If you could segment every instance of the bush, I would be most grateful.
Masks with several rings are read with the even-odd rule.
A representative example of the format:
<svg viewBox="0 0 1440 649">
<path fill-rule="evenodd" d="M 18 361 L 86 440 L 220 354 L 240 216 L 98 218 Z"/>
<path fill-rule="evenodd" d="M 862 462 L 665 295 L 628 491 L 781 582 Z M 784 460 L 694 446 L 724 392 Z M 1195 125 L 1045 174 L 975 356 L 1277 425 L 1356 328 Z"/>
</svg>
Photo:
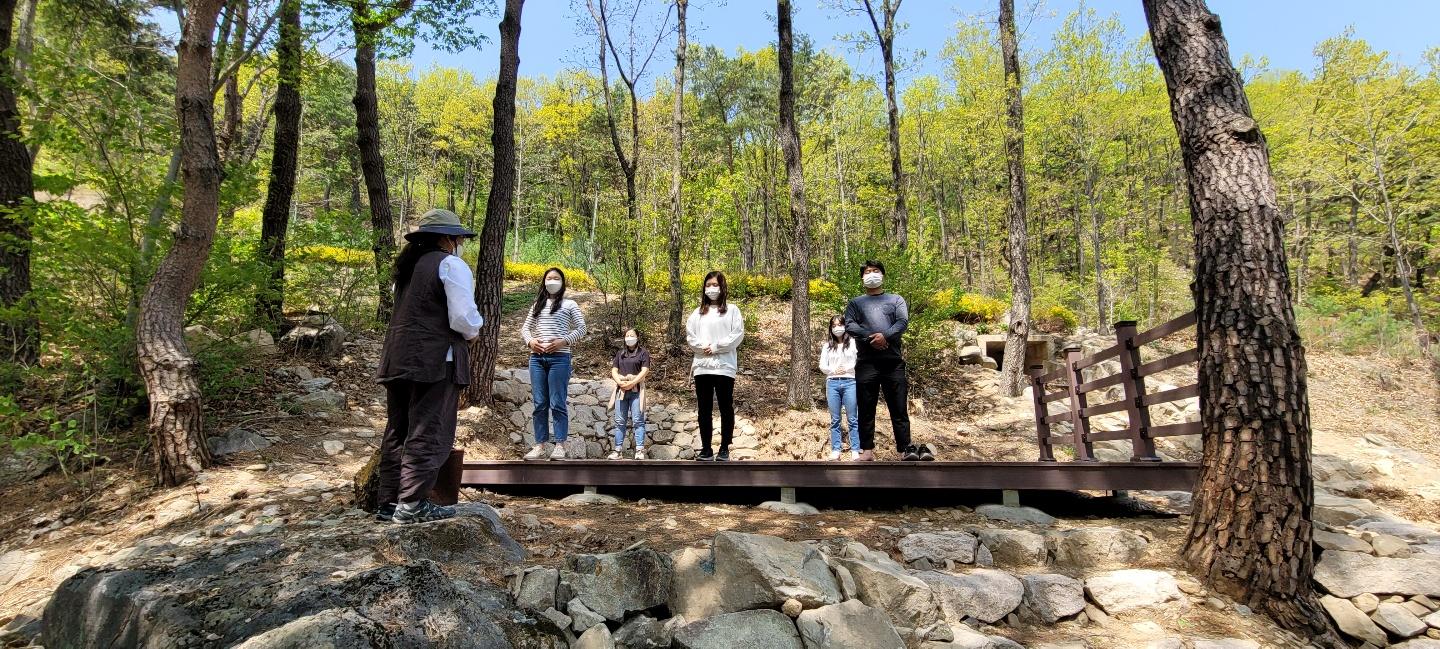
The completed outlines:
<svg viewBox="0 0 1440 649">
<path fill-rule="evenodd" d="M 551 264 L 546 264 L 506 261 L 504 265 L 504 279 L 508 280 L 528 282 L 538 285 L 543 279 L 544 273 L 550 268 L 555 266 Z M 581 269 L 558 266 L 564 272 L 569 286 L 584 290 L 594 290 L 597 286 L 595 280 L 588 273 Z"/>
<path fill-rule="evenodd" d="M 1053 304 L 1036 308 L 1032 312 L 1032 319 L 1034 327 L 1039 331 L 1058 334 L 1070 334 L 1078 327 L 1078 317 L 1073 311 L 1066 307 Z"/>
<path fill-rule="evenodd" d="M 1396 306 L 1388 294 L 1378 292 L 1362 297 L 1358 291 L 1336 289 L 1331 292 L 1314 292 L 1296 310 L 1297 323 L 1303 340 L 1309 347 L 1334 349 L 1348 354 L 1377 353 L 1411 359 L 1422 354 L 1413 325 L 1405 319 L 1396 316 L 1393 311 Z"/>
<path fill-rule="evenodd" d="M 786 300 L 791 298 L 791 278 L 787 276 L 769 277 L 763 275 L 739 272 L 733 273 L 725 272 L 730 300 L 735 301 L 765 297 Z M 826 279 L 810 279 L 808 285 L 812 306 L 837 309 L 843 308 L 845 299 L 838 286 Z M 705 273 L 683 273 L 681 277 L 682 293 L 686 302 L 698 301 Z M 669 272 L 652 272 L 646 276 L 646 285 L 658 290 L 669 285 Z"/>
<path fill-rule="evenodd" d="M 929 297 L 928 307 L 937 311 L 938 316 L 970 324 L 997 322 L 1009 306 L 997 299 L 974 293 L 959 292 L 953 289 L 944 289 Z"/>
</svg>

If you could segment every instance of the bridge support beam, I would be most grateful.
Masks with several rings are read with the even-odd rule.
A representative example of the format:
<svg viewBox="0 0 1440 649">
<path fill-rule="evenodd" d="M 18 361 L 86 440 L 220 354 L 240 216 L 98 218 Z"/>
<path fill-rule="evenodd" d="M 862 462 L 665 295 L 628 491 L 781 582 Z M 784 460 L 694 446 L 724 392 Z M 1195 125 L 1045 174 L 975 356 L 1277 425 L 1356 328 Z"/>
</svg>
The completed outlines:
<svg viewBox="0 0 1440 649">
<path fill-rule="evenodd" d="M 1002 504 L 1008 507 L 1019 507 L 1020 505 L 1019 491 L 1017 490 L 1007 489 L 1002 491 Z"/>
</svg>

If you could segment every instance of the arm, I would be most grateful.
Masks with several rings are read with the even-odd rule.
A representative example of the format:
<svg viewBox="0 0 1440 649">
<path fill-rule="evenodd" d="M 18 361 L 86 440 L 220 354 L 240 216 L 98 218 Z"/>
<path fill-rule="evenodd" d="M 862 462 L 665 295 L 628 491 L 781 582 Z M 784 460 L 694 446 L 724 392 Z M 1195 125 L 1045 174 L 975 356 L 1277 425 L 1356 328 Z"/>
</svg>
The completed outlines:
<svg viewBox="0 0 1440 649">
<path fill-rule="evenodd" d="M 861 311 L 853 299 L 847 305 L 843 315 L 846 330 L 853 338 L 860 339 L 868 338 L 873 332 L 863 321 L 861 317 Z"/>
<path fill-rule="evenodd" d="M 569 346 L 575 345 L 587 332 L 587 326 L 583 314 L 576 303 L 572 302 L 567 306 L 572 316 L 571 322 L 573 329 L 564 337 Z"/>
<path fill-rule="evenodd" d="M 890 340 L 898 336 L 907 330 L 909 317 L 908 314 L 908 304 L 903 298 L 897 295 L 893 323 L 883 332 L 886 339 Z"/>
<path fill-rule="evenodd" d="M 833 365 L 830 361 L 829 345 L 822 342 L 820 346 L 819 363 L 819 368 L 823 374 L 828 376 L 831 372 Z"/>
<path fill-rule="evenodd" d="M 715 344 L 715 353 L 735 351 L 743 341 L 745 332 L 743 318 L 738 308 L 731 304 L 727 310 L 726 319 L 727 330 L 724 337 Z"/>
<path fill-rule="evenodd" d="M 483 323 L 483 319 L 479 313 L 474 298 L 473 277 L 465 263 L 459 257 L 449 256 L 444 259 L 437 270 L 446 295 L 448 322 L 451 329 L 462 335 L 464 339 L 469 340 L 476 338 Z"/>
<path fill-rule="evenodd" d="M 534 315 L 533 306 L 527 310 L 527 314 L 521 329 L 522 339 L 527 347 L 531 347 L 535 340 L 531 332 L 536 323 L 536 319 Z"/>
<path fill-rule="evenodd" d="M 698 354 L 704 352 L 705 345 L 700 342 L 698 329 L 700 317 L 697 311 L 693 311 L 687 321 L 687 343 L 692 352 Z"/>
</svg>

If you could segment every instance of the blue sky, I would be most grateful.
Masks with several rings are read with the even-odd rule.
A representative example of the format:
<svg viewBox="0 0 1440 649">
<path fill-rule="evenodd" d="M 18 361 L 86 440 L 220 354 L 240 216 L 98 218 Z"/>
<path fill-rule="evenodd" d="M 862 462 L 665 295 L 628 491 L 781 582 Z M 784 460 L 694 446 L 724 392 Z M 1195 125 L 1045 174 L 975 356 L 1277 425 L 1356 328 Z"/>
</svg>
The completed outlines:
<svg viewBox="0 0 1440 649">
<path fill-rule="evenodd" d="M 1209 0 L 1209 5 L 1220 17 L 1236 62 L 1245 54 L 1268 57 L 1271 69 L 1296 69 L 1310 73 L 1314 67 L 1313 47 L 1322 39 L 1338 34 L 1349 25 L 1375 48 L 1390 51 L 1400 64 L 1422 66 L 1424 50 L 1440 45 L 1434 26 L 1440 23 L 1440 0 Z M 524 12 L 521 45 L 521 76 L 552 75 L 568 67 L 595 66 L 594 37 L 581 30 L 580 20 L 590 21 L 583 0 L 527 0 Z M 995 0 L 906 0 L 898 16 L 907 28 L 897 39 L 902 55 L 911 56 L 922 49 L 927 55 L 901 74 L 901 84 L 913 76 L 942 71 L 939 55 L 957 20 L 974 17 L 993 22 L 997 13 Z M 774 3 L 769 0 L 690 0 L 689 40 L 731 51 L 738 47 L 757 49 L 774 40 Z M 808 35 L 820 46 L 844 55 L 859 72 L 879 76 L 880 62 L 873 48 L 859 53 L 843 36 L 870 29 L 864 15 L 847 15 L 836 7 L 837 0 L 795 0 L 795 29 Z M 1047 49 L 1052 33 L 1079 2 L 1056 0 L 1017 0 L 1017 15 L 1025 50 Z M 411 59 L 419 70 L 434 64 L 466 68 L 482 78 L 493 75 L 497 65 L 497 17 L 475 20 L 475 26 L 491 35 L 492 41 L 479 49 L 456 54 L 437 52 L 420 44 Z M 1092 0 L 1086 3 L 1103 16 L 1117 15 L 1131 37 L 1138 37 L 1146 28 L 1140 0 Z M 657 55 L 643 88 L 650 89 L 654 74 L 669 75 L 673 67 L 673 36 Z M 664 10 L 664 0 L 645 0 L 657 16 Z"/>
</svg>

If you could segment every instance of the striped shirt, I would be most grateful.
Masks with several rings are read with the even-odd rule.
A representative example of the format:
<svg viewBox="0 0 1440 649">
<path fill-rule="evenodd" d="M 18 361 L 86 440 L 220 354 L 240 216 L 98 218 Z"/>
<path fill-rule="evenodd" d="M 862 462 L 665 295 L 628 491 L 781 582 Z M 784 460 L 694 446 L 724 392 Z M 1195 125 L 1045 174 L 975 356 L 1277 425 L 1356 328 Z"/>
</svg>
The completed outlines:
<svg viewBox="0 0 1440 649">
<path fill-rule="evenodd" d="M 528 347 L 534 340 L 545 341 L 558 338 L 564 338 L 569 344 L 551 353 L 570 353 L 570 349 L 584 336 L 587 330 L 583 315 L 575 302 L 569 299 L 563 300 L 559 309 L 552 313 L 553 299 L 549 299 L 542 308 L 538 317 L 534 315 L 533 308 L 527 316 L 521 331 L 523 340 Z"/>
</svg>

